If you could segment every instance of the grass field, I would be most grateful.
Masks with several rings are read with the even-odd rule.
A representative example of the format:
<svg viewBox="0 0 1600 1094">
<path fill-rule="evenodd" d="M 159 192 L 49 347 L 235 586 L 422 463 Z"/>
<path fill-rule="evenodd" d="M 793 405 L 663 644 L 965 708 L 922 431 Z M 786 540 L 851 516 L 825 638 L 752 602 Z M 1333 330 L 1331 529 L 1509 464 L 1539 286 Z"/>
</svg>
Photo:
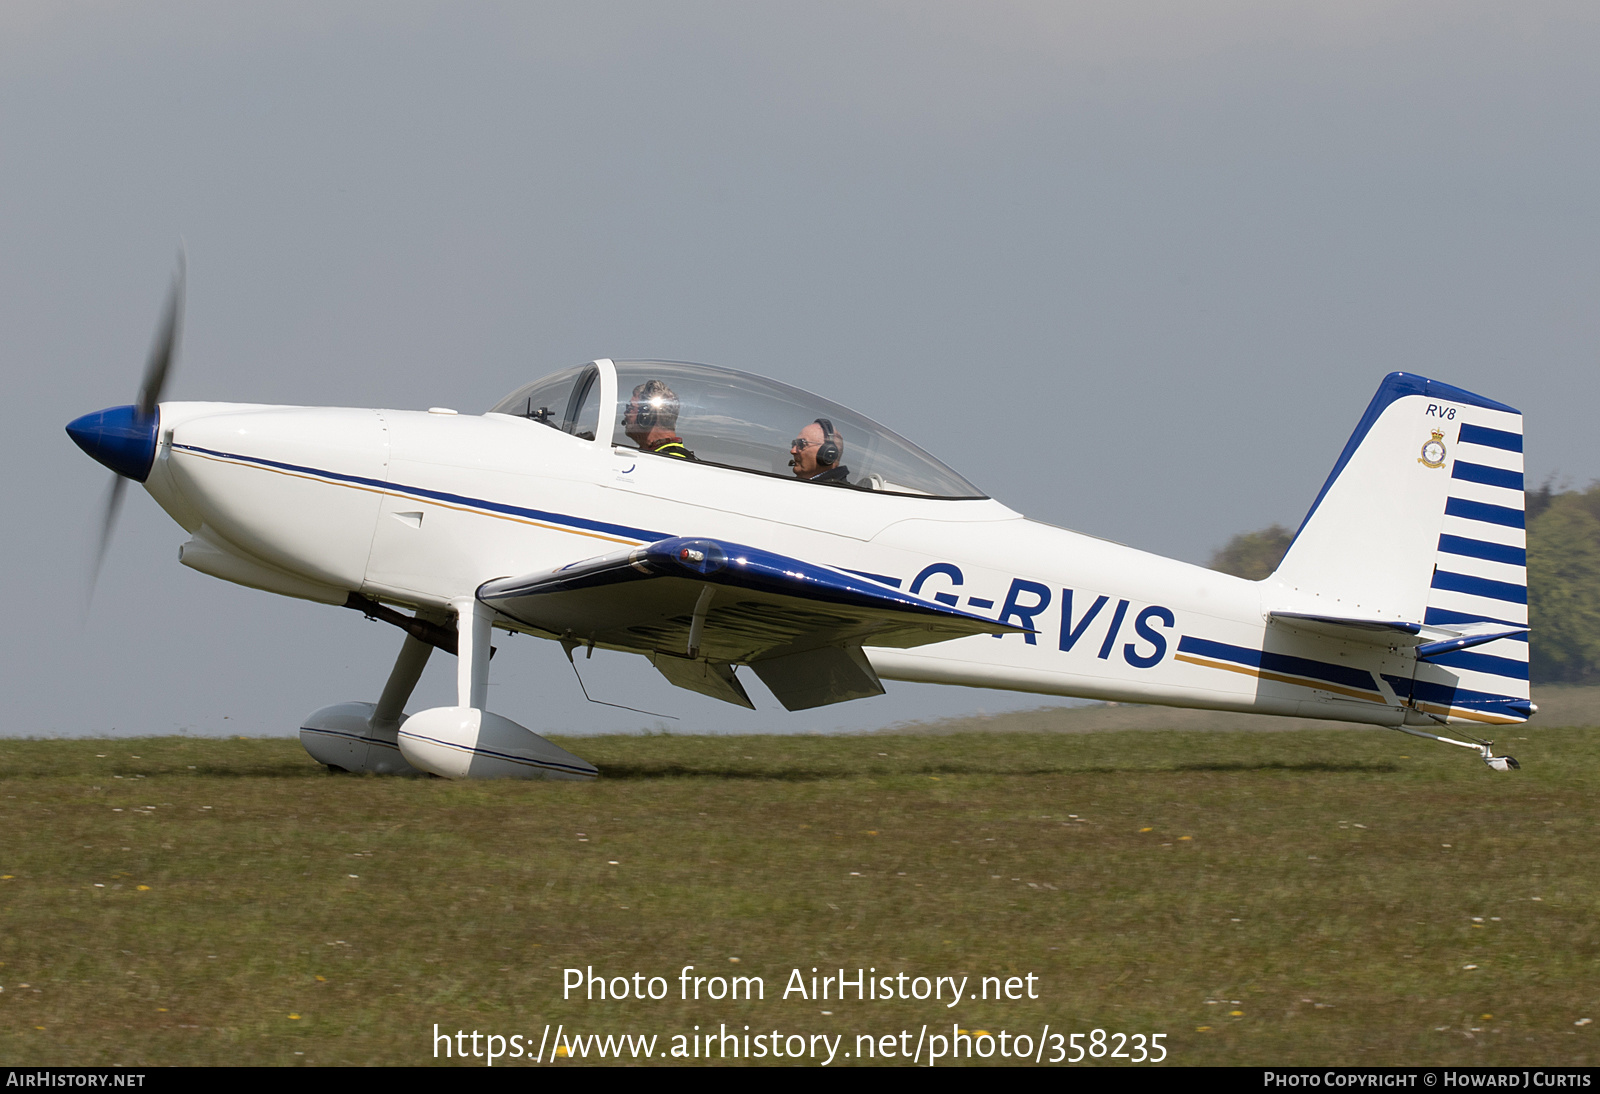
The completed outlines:
<svg viewBox="0 0 1600 1094">
<path fill-rule="evenodd" d="M 603 737 L 561 742 L 599 765 L 605 777 L 591 784 L 473 783 L 328 775 L 291 740 L 0 741 L 0 986 L 0 1058 L 11 1064 L 432 1063 L 434 1027 L 538 1038 L 546 1021 L 583 1032 L 660 1034 L 659 1054 L 693 1026 L 836 1035 L 932 1030 L 1165 1033 L 1170 1064 L 1583 1064 L 1600 1057 L 1600 864 L 1596 856 L 1598 730 L 1528 728 L 1501 743 L 1525 764 L 1520 774 L 1494 775 L 1470 754 L 1381 731 L 1008 733 L 821 737 Z M 941 1002 L 781 999 L 791 969 L 923 975 L 1037 976 L 1037 1000 Z M 562 1001 L 562 970 L 576 965 L 612 975 L 662 975 L 672 989 L 664 1001 Z M 679 1001 L 681 966 L 707 976 L 763 976 L 764 1001 Z"/>
</svg>

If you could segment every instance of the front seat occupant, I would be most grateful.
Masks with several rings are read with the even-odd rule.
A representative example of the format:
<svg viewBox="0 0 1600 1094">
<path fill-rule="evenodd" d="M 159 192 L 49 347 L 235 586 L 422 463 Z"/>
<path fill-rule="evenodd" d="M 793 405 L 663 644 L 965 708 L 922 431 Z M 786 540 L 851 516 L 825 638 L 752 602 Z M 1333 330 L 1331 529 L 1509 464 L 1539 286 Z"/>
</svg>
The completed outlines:
<svg viewBox="0 0 1600 1094">
<path fill-rule="evenodd" d="M 829 419 L 819 418 L 804 427 L 792 443 L 790 464 L 796 477 L 816 483 L 848 483 L 849 469 L 842 463 L 844 444 L 842 437 L 836 432 Z"/>
<path fill-rule="evenodd" d="M 675 393 L 661 380 L 651 379 L 635 387 L 620 423 L 624 428 L 626 435 L 643 451 L 681 459 L 695 459 L 694 455 L 674 432 L 680 410 L 680 403 Z"/>
</svg>

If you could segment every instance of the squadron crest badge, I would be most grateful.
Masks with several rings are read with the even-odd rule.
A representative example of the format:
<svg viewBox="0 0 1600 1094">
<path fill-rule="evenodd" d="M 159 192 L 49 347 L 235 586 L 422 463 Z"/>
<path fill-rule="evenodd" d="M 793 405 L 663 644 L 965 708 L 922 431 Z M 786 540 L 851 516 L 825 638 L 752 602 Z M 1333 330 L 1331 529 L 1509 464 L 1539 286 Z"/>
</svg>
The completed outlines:
<svg viewBox="0 0 1600 1094">
<path fill-rule="evenodd" d="M 1446 458 L 1446 448 L 1443 442 L 1443 431 L 1433 430 L 1431 437 L 1422 447 L 1418 462 L 1430 468 L 1439 468 L 1443 466 Z"/>
</svg>

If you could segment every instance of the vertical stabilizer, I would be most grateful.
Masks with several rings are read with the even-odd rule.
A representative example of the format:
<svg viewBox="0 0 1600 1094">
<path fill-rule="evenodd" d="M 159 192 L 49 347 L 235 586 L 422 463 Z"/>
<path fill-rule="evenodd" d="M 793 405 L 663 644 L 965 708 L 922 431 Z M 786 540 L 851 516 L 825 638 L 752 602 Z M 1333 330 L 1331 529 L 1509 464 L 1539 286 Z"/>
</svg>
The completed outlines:
<svg viewBox="0 0 1600 1094">
<path fill-rule="evenodd" d="M 1295 611 L 1424 625 L 1430 635 L 1483 632 L 1492 624 L 1522 634 L 1464 648 L 1422 654 L 1412 680 L 1388 678 L 1398 696 L 1430 715 L 1479 721 L 1516 721 L 1526 717 L 1528 690 L 1527 600 L 1522 417 L 1516 409 L 1457 388 L 1402 372 L 1386 376 L 1304 521 L 1280 568 L 1267 583 L 1277 586 L 1272 598 Z"/>
</svg>

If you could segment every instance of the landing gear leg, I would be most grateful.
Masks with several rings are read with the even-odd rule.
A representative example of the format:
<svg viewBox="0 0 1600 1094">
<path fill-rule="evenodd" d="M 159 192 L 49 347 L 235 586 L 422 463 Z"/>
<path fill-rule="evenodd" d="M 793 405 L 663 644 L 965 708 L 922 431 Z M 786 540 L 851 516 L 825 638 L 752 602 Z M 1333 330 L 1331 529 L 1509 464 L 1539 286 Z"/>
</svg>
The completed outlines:
<svg viewBox="0 0 1600 1094">
<path fill-rule="evenodd" d="M 458 706 L 483 711 L 486 706 L 493 609 L 471 597 L 454 600 L 450 603 L 457 620 L 458 665 L 457 674 Z"/>
<path fill-rule="evenodd" d="M 377 703 L 354 702 L 325 707 L 306 717 L 301 728 L 301 741 L 311 756 L 331 769 L 382 774 L 417 774 L 421 773 L 401 755 L 397 732 L 406 719 L 403 708 L 412 694 L 429 659 L 433 646 L 408 635 Z"/>
<path fill-rule="evenodd" d="M 407 636 L 387 682 L 372 715 L 373 726 L 388 726 L 397 728 L 403 716 L 403 709 L 413 692 L 430 657 L 433 647 L 429 644 Z"/>
<path fill-rule="evenodd" d="M 598 774 L 594 766 L 506 718 L 487 711 L 487 690 L 494 609 L 472 597 L 461 597 L 450 602 L 456 614 L 457 705 L 424 710 L 405 720 L 398 733 L 400 752 L 414 768 L 447 778 L 590 779 Z"/>
</svg>

